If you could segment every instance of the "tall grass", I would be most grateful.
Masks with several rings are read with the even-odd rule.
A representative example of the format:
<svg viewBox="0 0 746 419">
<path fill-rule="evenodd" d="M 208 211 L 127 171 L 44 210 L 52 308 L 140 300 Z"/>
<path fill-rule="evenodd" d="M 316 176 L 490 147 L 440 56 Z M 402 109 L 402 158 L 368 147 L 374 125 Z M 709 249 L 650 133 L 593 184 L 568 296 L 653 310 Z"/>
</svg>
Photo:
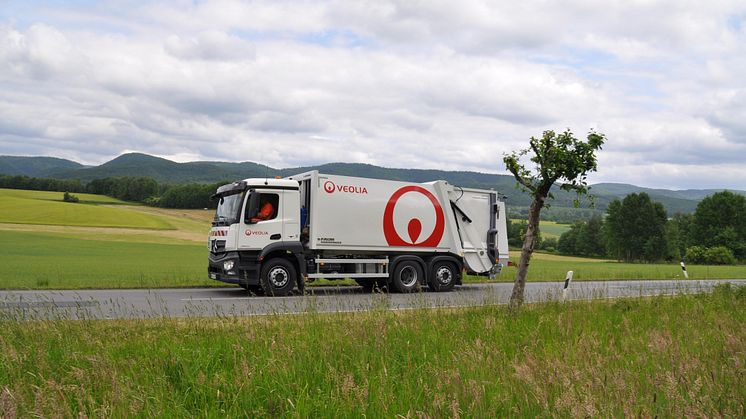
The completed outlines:
<svg viewBox="0 0 746 419">
<path fill-rule="evenodd" d="M 279 417 L 377 417 L 632 416 L 746 416 L 746 289 L 725 286 L 710 295 L 627 299 L 610 302 L 551 303 L 526 306 L 518 316 L 510 316 L 500 307 L 335 314 L 310 313 L 287 316 L 98 321 L 3 321 L 0 328 L 0 416 L 58 416 Z"/>
</svg>

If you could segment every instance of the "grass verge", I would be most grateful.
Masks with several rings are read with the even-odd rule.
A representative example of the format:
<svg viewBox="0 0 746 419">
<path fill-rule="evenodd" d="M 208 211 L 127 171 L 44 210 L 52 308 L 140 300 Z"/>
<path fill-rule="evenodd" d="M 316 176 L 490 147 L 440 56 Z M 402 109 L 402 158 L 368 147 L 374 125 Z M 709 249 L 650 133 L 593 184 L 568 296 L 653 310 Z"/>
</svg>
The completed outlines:
<svg viewBox="0 0 746 419">
<path fill-rule="evenodd" d="M 720 287 L 713 294 L 582 302 L 528 305 L 518 316 L 509 316 L 502 307 L 332 314 L 309 313 L 305 315 L 244 318 L 81 321 L 2 322 L 0 330 L 0 416 L 58 416 L 279 417 L 340 417 L 360 416 L 387 417 L 622 416 L 745 416 L 746 408 L 746 288 Z"/>
<path fill-rule="evenodd" d="M 609 260 L 575 257 L 569 257 L 544 253 L 535 253 L 532 258 L 528 275 L 528 281 L 555 281 L 564 280 L 567 271 L 572 270 L 574 274 L 574 280 L 631 280 L 654 279 L 684 279 L 680 265 L 675 263 L 626 263 Z M 687 265 L 687 269 L 690 279 L 723 279 L 746 278 L 746 265 L 722 265 L 718 266 L 696 265 Z M 514 281 L 517 267 L 509 267 L 504 269 L 498 280 L 503 281 Z M 517 265 L 520 258 L 520 252 L 512 252 L 511 261 Z"/>
</svg>

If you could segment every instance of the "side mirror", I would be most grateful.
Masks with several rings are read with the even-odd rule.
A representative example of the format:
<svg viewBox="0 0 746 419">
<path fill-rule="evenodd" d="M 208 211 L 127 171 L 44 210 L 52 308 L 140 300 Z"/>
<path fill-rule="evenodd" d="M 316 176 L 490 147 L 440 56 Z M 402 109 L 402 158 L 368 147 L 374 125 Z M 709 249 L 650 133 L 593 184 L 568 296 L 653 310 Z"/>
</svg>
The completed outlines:
<svg viewBox="0 0 746 419">
<path fill-rule="evenodd" d="M 253 190 L 250 190 L 248 199 L 246 207 L 245 216 L 244 220 L 245 224 L 252 224 L 251 219 L 257 215 L 259 211 L 259 202 L 260 194 Z"/>
</svg>

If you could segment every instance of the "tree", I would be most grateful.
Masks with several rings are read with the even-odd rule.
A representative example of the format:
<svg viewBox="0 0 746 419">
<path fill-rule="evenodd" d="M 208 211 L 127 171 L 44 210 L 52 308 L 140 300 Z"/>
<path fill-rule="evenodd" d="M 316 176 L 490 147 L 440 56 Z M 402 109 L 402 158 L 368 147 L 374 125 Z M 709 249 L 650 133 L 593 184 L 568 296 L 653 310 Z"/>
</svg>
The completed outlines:
<svg viewBox="0 0 746 419">
<path fill-rule="evenodd" d="M 605 244 L 602 229 L 603 231 L 603 221 L 600 216 L 593 215 L 588 221 L 581 224 L 581 228 L 579 233 L 578 240 L 576 247 L 578 254 L 584 256 L 601 256 L 606 253 Z"/>
<path fill-rule="evenodd" d="M 694 220 L 693 214 L 676 213 L 667 223 L 668 250 L 670 258 L 675 259 L 680 259 L 686 254 L 687 248 L 693 244 L 693 240 L 691 236 Z"/>
<path fill-rule="evenodd" d="M 508 242 L 509 246 L 514 247 L 520 247 L 524 240 L 527 228 L 527 222 L 524 220 L 514 220 L 516 221 L 507 220 L 507 230 Z M 535 233 L 535 240 L 537 245 L 542 242 L 541 234 L 538 229 Z"/>
<path fill-rule="evenodd" d="M 629 262 L 634 261 L 656 261 L 664 258 L 668 249 L 666 229 L 667 217 L 665 209 L 661 203 L 653 202 L 646 193 L 634 193 L 626 196 L 622 201 L 616 200 L 612 201 L 607 208 L 606 227 L 605 232 L 609 253 L 618 259 Z"/>
<path fill-rule="evenodd" d="M 169 208 L 216 208 L 217 202 L 210 199 L 218 187 L 225 183 L 217 184 L 198 184 L 194 183 L 184 185 L 174 186 L 167 190 L 161 197 L 158 203 L 159 206 Z"/>
<path fill-rule="evenodd" d="M 606 250 L 603 232 L 603 220 L 598 216 L 594 216 L 587 221 L 578 221 L 571 226 L 569 230 L 565 232 L 560 236 L 558 249 L 562 254 L 582 256 L 601 256 L 606 254 Z"/>
<path fill-rule="evenodd" d="M 63 200 L 64 202 L 77 203 L 79 202 L 79 198 L 77 196 L 73 195 L 68 192 L 64 192 L 63 196 Z"/>
<path fill-rule="evenodd" d="M 568 255 L 578 255 L 578 242 L 580 234 L 582 227 L 582 221 L 576 221 L 570 228 L 569 230 L 561 234 L 558 244 L 558 250 L 561 254 Z"/>
<path fill-rule="evenodd" d="M 534 249 L 536 234 L 538 230 L 540 213 L 548 198 L 553 198 L 549 189 L 558 182 L 562 182 L 560 186 L 562 190 L 575 191 L 579 197 L 588 192 L 587 173 L 597 170 L 596 150 L 600 150 L 605 140 L 605 135 L 590 131 L 585 142 L 576 138 L 569 129 L 559 135 L 550 130 L 544 132 L 541 138 L 531 137 L 528 148 L 506 154 L 503 160 L 507 168 L 514 176 L 519 186 L 531 195 L 532 199 L 529 209 L 528 222 L 521 253 L 521 257 L 510 301 L 511 312 L 517 310 L 524 302 L 524 292 L 529 263 Z M 529 153 L 533 166 L 528 168 L 520 160 Z"/>
<path fill-rule="evenodd" d="M 736 258 L 743 260 L 746 256 L 746 197 L 727 191 L 716 193 L 705 198 L 699 203 L 695 211 L 692 229 L 692 237 L 694 244 L 707 247 L 722 246 L 726 247 L 732 251 Z"/>
</svg>

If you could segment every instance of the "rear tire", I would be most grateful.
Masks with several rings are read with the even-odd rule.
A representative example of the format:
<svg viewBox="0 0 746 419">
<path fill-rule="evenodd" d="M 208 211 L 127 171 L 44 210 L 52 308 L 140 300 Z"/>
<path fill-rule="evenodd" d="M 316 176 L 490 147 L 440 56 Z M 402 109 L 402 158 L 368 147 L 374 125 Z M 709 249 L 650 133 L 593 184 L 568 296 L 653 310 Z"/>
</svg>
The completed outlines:
<svg viewBox="0 0 746 419">
<path fill-rule="evenodd" d="M 420 281 L 424 278 L 424 273 L 419 263 L 411 260 L 406 260 L 397 264 L 392 274 L 391 282 L 395 290 L 402 293 L 409 293 L 417 291 L 419 289 Z"/>
<path fill-rule="evenodd" d="M 260 277 L 261 287 L 266 295 L 271 296 L 283 296 L 287 295 L 295 288 L 297 275 L 295 267 L 288 260 L 280 258 L 274 258 L 263 264 Z"/>
<path fill-rule="evenodd" d="M 458 272 L 453 262 L 441 261 L 434 264 L 429 278 L 428 285 L 432 291 L 443 292 L 452 290 L 458 277 Z"/>
</svg>

